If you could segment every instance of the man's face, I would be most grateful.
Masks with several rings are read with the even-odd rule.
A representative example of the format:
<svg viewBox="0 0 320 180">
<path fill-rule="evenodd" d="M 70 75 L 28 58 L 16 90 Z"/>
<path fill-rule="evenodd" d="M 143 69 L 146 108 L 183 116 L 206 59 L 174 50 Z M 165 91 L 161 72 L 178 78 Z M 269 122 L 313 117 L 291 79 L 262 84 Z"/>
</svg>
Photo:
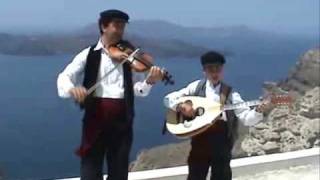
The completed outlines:
<svg viewBox="0 0 320 180">
<path fill-rule="evenodd" d="M 125 30 L 126 23 L 127 22 L 121 19 L 115 18 L 116 19 L 112 19 L 110 23 L 106 26 L 103 26 L 102 24 L 102 29 L 104 34 L 110 37 L 116 41 L 121 40 Z"/>
<path fill-rule="evenodd" d="M 213 65 L 206 65 L 203 67 L 204 73 L 207 78 L 212 84 L 216 84 L 223 79 L 223 65 L 211 64 Z"/>
</svg>

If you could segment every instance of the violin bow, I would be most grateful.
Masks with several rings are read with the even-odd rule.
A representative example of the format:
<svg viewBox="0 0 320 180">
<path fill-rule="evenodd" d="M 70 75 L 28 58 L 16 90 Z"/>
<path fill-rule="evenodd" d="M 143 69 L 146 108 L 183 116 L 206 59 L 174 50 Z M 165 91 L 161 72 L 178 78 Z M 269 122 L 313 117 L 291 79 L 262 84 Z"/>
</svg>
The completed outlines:
<svg viewBox="0 0 320 180">
<path fill-rule="evenodd" d="M 120 63 L 118 64 L 108 72 L 101 78 L 91 87 L 87 90 L 87 93 L 88 95 L 94 92 L 102 81 L 111 73 L 115 70 L 120 66 L 122 66 L 125 62 L 129 62 L 131 63 L 133 62 L 135 58 L 134 57 L 140 50 L 138 47 L 134 52 L 129 55 L 127 59 L 126 59 Z"/>
</svg>

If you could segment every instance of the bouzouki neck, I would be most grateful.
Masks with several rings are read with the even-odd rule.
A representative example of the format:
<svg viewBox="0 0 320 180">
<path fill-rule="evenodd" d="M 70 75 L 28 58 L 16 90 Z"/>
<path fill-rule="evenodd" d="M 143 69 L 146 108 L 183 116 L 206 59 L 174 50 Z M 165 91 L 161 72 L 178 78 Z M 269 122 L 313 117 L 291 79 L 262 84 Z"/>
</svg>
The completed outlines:
<svg viewBox="0 0 320 180">
<path fill-rule="evenodd" d="M 253 106 L 257 106 L 261 104 L 263 102 L 260 100 L 253 100 L 251 101 L 244 102 L 233 104 L 227 105 L 226 104 L 223 108 L 224 111 L 228 110 L 232 110 L 245 108 Z"/>
<path fill-rule="evenodd" d="M 292 97 L 287 95 L 273 95 L 275 96 L 270 96 L 267 98 L 263 100 L 255 100 L 238 103 L 234 104 L 226 105 L 223 107 L 223 111 L 230 110 L 240 109 L 249 107 L 253 106 L 257 106 L 263 103 L 267 103 L 267 102 L 272 104 L 273 105 L 290 105 L 292 102 Z"/>
</svg>

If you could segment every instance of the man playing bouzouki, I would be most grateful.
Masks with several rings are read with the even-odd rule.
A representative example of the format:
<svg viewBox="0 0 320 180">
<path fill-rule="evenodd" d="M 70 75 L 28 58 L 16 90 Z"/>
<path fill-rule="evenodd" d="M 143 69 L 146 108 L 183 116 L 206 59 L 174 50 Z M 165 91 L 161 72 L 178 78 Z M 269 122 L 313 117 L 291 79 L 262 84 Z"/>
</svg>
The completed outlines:
<svg viewBox="0 0 320 180">
<path fill-rule="evenodd" d="M 108 47 L 121 41 L 129 16 L 124 12 L 117 10 L 108 10 L 100 13 L 99 26 L 101 36 L 97 44 L 87 48 L 80 52 L 58 77 L 57 83 L 59 96 L 66 98 L 70 97 L 83 105 L 85 112 L 83 120 L 82 139 L 81 145 L 77 152 L 81 157 L 81 180 L 102 180 L 104 159 L 106 159 L 108 167 L 108 180 L 128 180 L 128 171 L 129 157 L 133 136 L 132 128 L 134 115 L 134 96 L 147 96 L 153 84 L 162 79 L 162 73 L 160 68 L 155 66 L 151 68 L 147 77 L 144 74 L 132 72 L 129 63 L 120 64 L 119 61 L 127 60 L 129 55 L 124 52 L 119 52 L 115 54 L 110 53 Z M 87 92 L 98 82 L 100 82 L 92 94 Z M 82 85 L 77 85 L 81 77 L 84 77 Z"/>
<path fill-rule="evenodd" d="M 271 107 L 267 104 L 262 104 L 253 109 L 248 108 L 238 109 L 231 111 L 227 111 L 217 118 L 214 124 L 204 132 L 192 137 L 191 144 L 191 151 L 188 158 L 188 163 L 189 171 L 188 180 L 205 180 L 208 173 L 209 167 L 211 167 L 211 180 L 232 180 L 232 174 L 230 164 L 232 148 L 237 136 L 237 124 L 238 118 L 245 126 L 251 126 L 257 123 L 263 119 L 263 115 L 262 113 Z M 190 118 L 194 117 L 196 112 L 193 108 L 191 102 L 179 102 L 178 99 L 184 96 L 200 96 L 205 97 L 213 101 L 221 103 L 222 99 L 226 99 L 222 103 L 227 104 L 234 104 L 244 102 L 239 93 L 232 91 L 230 86 L 227 85 L 222 81 L 223 77 L 223 69 L 225 62 L 224 56 L 214 51 L 211 51 L 204 54 L 201 58 L 201 63 L 204 71 L 205 79 L 194 81 L 184 88 L 178 91 L 173 92 L 164 97 L 164 102 L 165 106 L 181 114 L 186 118 Z"/>
</svg>

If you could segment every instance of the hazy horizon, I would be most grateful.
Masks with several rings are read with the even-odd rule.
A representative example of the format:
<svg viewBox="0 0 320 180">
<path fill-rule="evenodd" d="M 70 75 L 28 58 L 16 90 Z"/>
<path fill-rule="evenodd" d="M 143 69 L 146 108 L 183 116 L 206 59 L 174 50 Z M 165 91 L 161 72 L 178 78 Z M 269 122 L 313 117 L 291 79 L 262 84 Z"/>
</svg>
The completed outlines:
<svg viewBox="0 0 320 180">
<path fill-rule="evenodd" d="M 285 35 L 301 37 L 311 38 L 315 37 L 316 38 L 320 37 L 320 29 L 313 32 L 311 31 L 306 33 L 298 32 L 279 31 L 275 30 L 265 29 L 259 29 L 259 28 L 243 24 L 226 25 L 206 26 L 200 26 L 184 25 L 169 21 L 165 20 L 157 19 L 136 19 L 129 22 L 132 24 L 136 22 L 140 22 L 142 21 L 147 23 L 150 22 L 157 21 L 165 23 L 167 23 L 175 25 L 179 27 L 188 28 L 213 28 L 211 29 L 220 28 L 246 28 L 250 30 L 268 33 L 276 34 L 281 35 Z M 75 32 L 80 32 L 91 26 L 93 27 L 96 23 L 97 22 L 89 22 L 86 24 L 68 28 L 52 27 L 43 27 L 45 26 L 31 27 L 25 28 L 22 30 L 18 27 L 4 28 L 6 27 L 0 27 L 0 33 L 10 34 L 15 35 L 55 35 L 68 34 Z M 97 29 L 96 28 L 98 34 L 99 31 L 97 27 Z"/>
<path fill-rule="evenodd" d="M 0 32 L 18 33 L 59 32 L 71 31 L 96 22 L 100 11 L 107 9 L 119 9 L 128 12 L 132 21 L 141 20 L 160 20 L 188 27 L 213 27 L 246 26 L 254 29 L 285 34 L 318 35 L 319 31 L 319 0 L 304 1 L 298 0 L 267 1 L 263 0 L 258 1 L 246 0 L 239 2 L 229 1 L 216 1 L 204 0 L 200 2 L 192 2 L 170 1 L 166 0 L 162 1 L 156 1 L 142 0 L 135 2 L 128 2 L 112 0 L 107 1 L 101 0 L 82 1 L 70 0 L 66 1 L 62 0 L 51 1 L 35 0 L 24 1 L 10 0 L 2 0 L 0 3 Z"/>
</svg>

